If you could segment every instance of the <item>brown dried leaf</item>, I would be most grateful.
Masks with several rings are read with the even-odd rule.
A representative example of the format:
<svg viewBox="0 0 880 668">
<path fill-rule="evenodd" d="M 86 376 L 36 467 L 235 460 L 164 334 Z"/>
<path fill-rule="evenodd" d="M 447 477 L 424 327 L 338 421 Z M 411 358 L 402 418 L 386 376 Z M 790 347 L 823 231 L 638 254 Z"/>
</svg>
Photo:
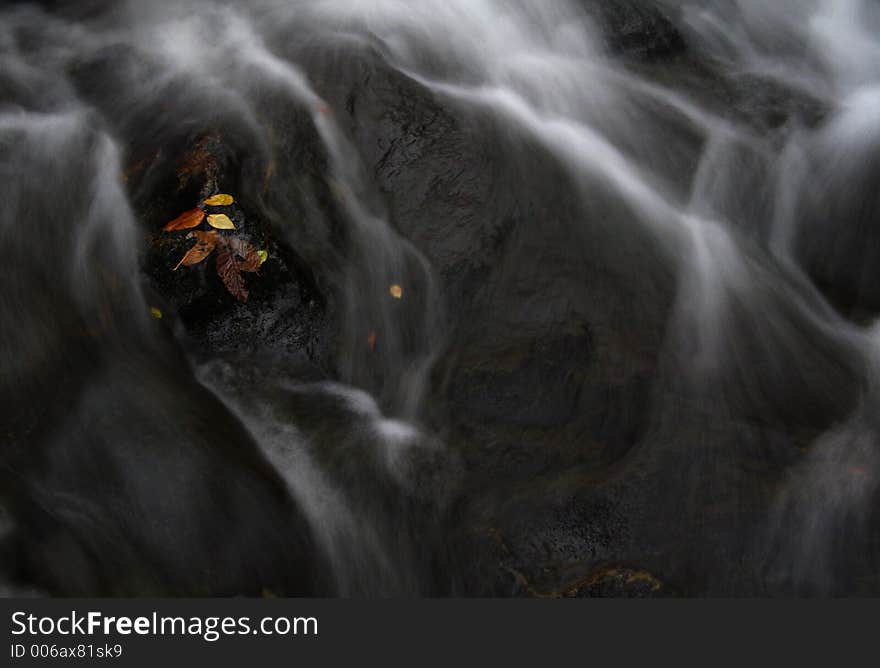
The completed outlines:
<svg viewBox="0 0 880 668">
<path fill-rule="evenodd" d="M 195 208 L 183 213 L 173 220 L 166 224 L 163 228 L 164 231 L 173 231 L 187 229 L 198 226 L 203 221 L 205 214 L 203 210 L 199 208 Z"/>
<path fill-rule="evenodd" d="M 235 256 L 240 271 L 249 272 L 256 272 L 262 264 L 261 256 L 255 248 L 244 240 L 237 237 L 231 237 L 226 240 Z"/>
<path fill-rule="evenodd" d="M 197 241 L 181 259 L 174 268 L 175 271 L 180 265 L 189 266 L 197 264 L 204 260 L 216 247 L 218 238 L 216 232 L 193 231 L 187 237 L 195 236 Z"/>
<path fill-rule="evenodd" d="M 217 272 L 229 292 L 237 299 L 243 302 L 247 300 L 248 292 L 245 286 L 243 278 L 240 272 L 239 264 L 236 260 L 234 251 L 229 243 L 225 242 L 219 248 L 216 262 Z"/>
</svg>

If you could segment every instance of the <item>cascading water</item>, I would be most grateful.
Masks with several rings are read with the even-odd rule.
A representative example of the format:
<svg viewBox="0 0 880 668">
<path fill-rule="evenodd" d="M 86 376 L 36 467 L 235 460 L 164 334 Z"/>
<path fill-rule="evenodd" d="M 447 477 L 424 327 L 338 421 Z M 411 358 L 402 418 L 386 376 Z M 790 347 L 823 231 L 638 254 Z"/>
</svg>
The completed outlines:
<svg viewBox="0 0 880 668">
<path fill-rule="evenodd" d="M 577 593 L 623 568 L 645 568 L 674 589 L 697 594 L 877 593 L 877 561 L 876 331 L 878 238 L 871 225 L 880 208 L 874 185 L 880 141 L 880 5 L 869 0 L 504 2 L 492 0 L 260 0 L 248 3 L 195 2 L 14 4 L 0 13 L 0 168 L 2 172 L 2 321 L 3 498 L 8 517 L 2 564 L 11 583 L 63 593 L 328 593 L 346 595 Z M 235 190 L 239 232 L 273 250 L 245 305 L 236 302 L 203 267 L 172 271 L 161 226 L 199 197 Z M 208 151 L 214 163 L 201 183 L 189 184 L 180 165 Z"/>
</svg>

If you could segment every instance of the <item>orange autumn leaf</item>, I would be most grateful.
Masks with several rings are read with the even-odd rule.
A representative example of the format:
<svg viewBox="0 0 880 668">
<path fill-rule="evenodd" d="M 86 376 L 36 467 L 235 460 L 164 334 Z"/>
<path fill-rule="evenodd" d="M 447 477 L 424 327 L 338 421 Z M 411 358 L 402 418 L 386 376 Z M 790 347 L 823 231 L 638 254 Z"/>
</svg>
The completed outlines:
<svg viewBox="0 0 880 668">
<path fill-rule="evenodd" d="M 240 238 L 220 235 L 214 230 L 206 231 L 194 230 L 188 234 L 186 238 L 195 238 L 196 242 L 174 267 L 174 271 L 181 266 L 190 266 L 198 264 L 207 258 L 215 249 L 218 251 L 216 259 L 216 270 L 225 287 L 238 301 L 247 301 L 248 293 L 241 272 L 257 272 L 264 258 L 252 245 Z"/>
<path fill-rule="evenodd" d="M 182 258 L 174 268 L 175 271 L 181 266 L 191 266 L 199 263 L 211 254 L 217 244 L 217 234 L 214 232 L 195 231 L 186 236 L 190 237 L 193 236 L 198 240 L 196 242 Z"/>
<path fill-rule="evenodd" d="M 370 331 L 367 338 L 367 341 L 369 349 L 372 353 L 374 351 L 376 346 L 377 336 L 375 331 Z"/>
<path fill-rule="evenodd" d="M 403 295 L 403 288 L 398 284 L 392 284 L 389 288 L 389 294 L 395 299 L 401 299 Z"/>
<path fill-rule="evenodd" d="M 197 226 L 203 221 L 205 214 L 203 210 L 199 208 L 195 208 L 183 213 L 173 220 L 166 224 L 163 228 L 164 231 L 174 231 L 192 228 Z"/>
</svg>

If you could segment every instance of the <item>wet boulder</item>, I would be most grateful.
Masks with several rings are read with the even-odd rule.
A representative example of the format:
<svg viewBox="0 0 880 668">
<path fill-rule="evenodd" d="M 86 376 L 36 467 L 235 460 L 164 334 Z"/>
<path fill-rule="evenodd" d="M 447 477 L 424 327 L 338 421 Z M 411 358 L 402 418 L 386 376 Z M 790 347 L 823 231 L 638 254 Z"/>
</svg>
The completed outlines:
<svg viewBox="0 0 880 668">
<path fill-rule="evenodd" d="M 672 12 L 662 5 L 634 0 L 623 0 L 601 1 L 588 0 L 583 3 L 587 11 L 597 20 L 608 47 L 612 53 L 639 60 L 661 60 L 676 56 L 686 51 L 687 46 L 684 37 L 675 24 Z"/>
</svg>

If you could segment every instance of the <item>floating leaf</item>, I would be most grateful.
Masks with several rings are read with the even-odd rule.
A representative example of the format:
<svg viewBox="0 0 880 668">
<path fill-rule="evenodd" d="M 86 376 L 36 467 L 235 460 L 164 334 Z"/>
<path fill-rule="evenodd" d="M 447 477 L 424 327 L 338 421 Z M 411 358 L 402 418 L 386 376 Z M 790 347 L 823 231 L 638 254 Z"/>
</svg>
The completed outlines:
<svg viewBox="0 0 880 668">
<path fill-rule="evenodd" d="M 163 315 L 162 311 L 159 308 L 155 307 L 150 307 L 150 312 L 152 316 L 156 319 L 162 319 Z"/>
<path fill-rule="evenodd" d="M 204 200 L 204 205 L 215 206 L 227 206 L 233 204 L 234 200 L 233 196 L 226 194 L 216 194 Z"/>
<path fill-rule="evenodd" d="M 392 284 L 389 288 L 389 294 L 395 299 L 401 299 L 403 295 L 403 288 L 398 284 Z"/>
<path fill-rule="evenodd" d="M 217 272 L 229 292 L 237 299 L 243 302 L 247 300 L 248 292 L 245 286 L 243 278 L 240 272 L 239 263 L 236 261 L 234 252 L 228 243 L 224 243 L 219 250 L 216 261 Z"/>
<path fill-rule="evenodd" d="M 268 252 L 265 250 L 258 250 L 257 253 L 260 261 L 260 265 L 262 265 L 268 258 Z"/>
<path fill-rule="evenodd" d="M 218 238 L 216 232 L 193 231 L 186 236 L 189 237 L 194 237 L 198 240 L 181 259 L 174 268 L 175 271 L 180 265 L 189 266 L 197 264 L 204 260 L 216 247 Z"/>
<path fill-rule="evenodd" d="M 367 338 L 368 347 L 371 352 L 375 350 L 376 343 L 377 339 L 376 331 L 370 331 Z"/>
<path fill-rule="evenodd" d="M 217 229 L 236 229 L 231 219 L 225 214 L 214 214 L 207 217 L 209 225 Z"/>
<path fill-rule="evenodd" d="M 187 229 L 198 226 L 203 221 L 205 214 L 203 210 L 199 208 L 194 208 L 183 213 L 173 220 L 166 224 L 163 228 L 164 231 L 173 231 Z"/>
</svg>

